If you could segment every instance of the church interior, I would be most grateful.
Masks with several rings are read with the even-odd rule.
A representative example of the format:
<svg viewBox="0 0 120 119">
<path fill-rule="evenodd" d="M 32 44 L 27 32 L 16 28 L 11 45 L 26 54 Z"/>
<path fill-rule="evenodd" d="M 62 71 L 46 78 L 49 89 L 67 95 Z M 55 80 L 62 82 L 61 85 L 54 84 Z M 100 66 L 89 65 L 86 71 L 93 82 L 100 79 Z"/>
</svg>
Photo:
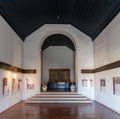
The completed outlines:
<svg viewBox="0 0 120 119">
<path fill-rule="evenodd" d="M 47 0 L 10 0 L 0 0 L 0 119 L 57 119 L 55 118 L 65 119 L 120 119 L 120 0 Z"/>
</svg>

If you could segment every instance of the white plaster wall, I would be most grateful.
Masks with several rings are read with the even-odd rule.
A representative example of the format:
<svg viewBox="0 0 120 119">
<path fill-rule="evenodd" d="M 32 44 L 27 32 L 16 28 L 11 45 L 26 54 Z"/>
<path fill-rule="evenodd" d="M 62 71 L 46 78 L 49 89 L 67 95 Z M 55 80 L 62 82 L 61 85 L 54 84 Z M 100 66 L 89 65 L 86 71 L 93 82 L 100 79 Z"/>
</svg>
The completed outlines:
<svg viewBox="0 0 120 119">
<path fill-rule="evenodd" d="M 12 29 L 0 15 L 0 61 L 6 63 L 19 67 L 22 67 L 22 47 L 23 43 L 22 41 Z M 10 92 L 8 96 L 0 96 L 0 112 L 4 111 L 5 110 L 11 106 L 17 103 L 22 100 L 21 94 L 23 92 L 17 92 L 16 94 L 12 95 L 11 94 L 11 81 L 14 76 L 14 72 L 12 72 L 5 70 L 0 69 L 0 88 L 2 88 L 2 83 L 1 81 L 3 77 L 5 77 L 9 79 Z M 18 73 L 16 73 L 16 77 L 14 78 L 18 79 L 22 79 L 22 74 Z M 1 89 L 0 89 L 1 91 L 3 90 Z"/>
<path fill-rule="evenodd" d="M 114 62 L 120 60 L 120 12 L 116 17 L 104 30 L 96 39 L 94 42 L 94 50 L 95 56 L 94 54 L 95 60 L 95 67 L 99 67 L 109 63 Z"/>
<path fill-rule="evenodd" d="M 79 35 L 78 39 L 80 44 L 79 48 L 77 50 L 76 54 L 78 54 L 78 58 L 77 56 L 78 62 L 77 66 L 78 68 L 78 76 L 77 74 L 78 78 L 77 76 L 78 80 L 78 92 L 81 93 L 91 99 L 94 100 L 94 87 L 82 87 L 82 79 L 89 79 L 87 80 L 92 79 L 93 81 L 93 86 L 94 84 L 94 74 L 83 74 L 81 73 L 81 69 L 94 69 L 94 61 L 93 46 L 93 41 L 92 43 L 91 39 L 83 38 L 84 39 L 79 39 L 80 37 Z"/>
<path fill-rule="evenodd" d="M 18 89 L 17 89 L 15 94 L 12 93 L 12 79 L 15 78 L 17 86 L 16 84 L 17 87 L 18 83 L 18 79 L 22 79 L 22 74 L 21 73 L 17 73 L 13 72 L 0 69 L 0 112 L 1 112 L 7 109 L 17 103 L 21 101 L 22 99 L 22 86 L 21 84 L 21 88 L 19 92 Z M 2 93 L 2 88 L 3 90 L 2 81 L 3 78 L 7 78 L 8 80 L 9 94 L 10 95 L 4 96 Z"/>
<path fill-rule="evenodd" d="M 94 95 L 95 97 L 94 92 L 94 74 L 81 74 L 80 76 L 81 78 L 81 82 L 80 80 L 79 87 L 80 87 L 79 92 L 91 99 L 94 100 Z M 93 85 L 91 88 L 90 86 L 84 87 L 82 85 L 82 79 L 93 80 Z"/>
<path fill-rule="evenodd" d="M 115 111 L 119 113 L 120 113 L 120 96 L 116 95 L 113 94 L 113 77 L 120 77 L 120 68 L 116 68 L 118 69 L 108 70 L 110 71 L 105 71 L 98 73 L 95 74 L 95 100 L 110 108 Z M 105 78 L 106 82 L 105 92 L 101 92 L 100 89 L 100 80 L 101 78 Z"/>
<path fill-rule="evenodd" d="M 22 67 L 22 47 L 23 43 L 22 41 L 12 29 L 0 15 L 0 61 L 2 61 L 9 64 L 20 67 Z"/>
<path fill-rule="evenodd" d="M 96 39 L 94 42 L 94 52 L 95 64 L 95 68 L 111 63 L 116 61 L 120 60 L 120 12 L 116 17 L 104 30 Z M 95 100 L 96 100 L 101 103 L 116 111 L 120 113 L 120 96 L 113 95 L 113 77 L 120 77 L 120 68 L 116 68 L 116 69 L 109 70 L 107 71 L 99 72 L 95 74 Z M 100 91 L 100 78 L 105 78 L 106 80 L 106 89 L 105 93 L 101 92 Z"/>
<path fill-rule="evenodd" d="M 76 48 L 75 56 L 76 64 L 76 81 L 78 82 L 77 89 L 78 87 L 78 92 L 81 92 L 82 88 L 81 87 L 81 80 L 85 75 L 81 74 L 81 69 L 86 68 L 94 69 L 93 58 L 93 43 L 90 37 L 87 36 L 72 26 L 70 25 L 61 25 L 55 24 L 57 25 L 50 24 L 46 24 L 26 38 L 26 39 L 23 45 L 24 45 L 24 49 L 23 56 L 24 57 L 23 62 L 23 67 L 24 69 L 28 68 L 37 69 L 37 72 L 35 80 L 36 87 L 35 88 L 35 92 L 38 93 L 40 92 L 41 78 L 41 48 L 42 44 L 45 39 L 46 38 L 50 35 L 57 33 L 65 35 L 69 37 L 73 42 Z M 28 98 L 30 95 L 28 96 L 27 97 L 25 93 L 24 92 L 23 97 Z M 87 77 L 89 78 L 93 77 L 93 74 L 92 74 Z M 89 91 L 88 94 L 86 91 L 86 96 L 89 95 Z M 26 79 L 26 77 L 24 74 L 24 79 Z M 31 93 L 31 97 L 32 95 Z M 92 95 L 91 97 L 93 97 Z"/>
<path fill-rule="evenodd" d="M 74 58 L 75 56 L 75 52 L 68 48 L 69 47 L 63 46 L 51 46 L 49 47 L 42 52 L 42 81 L 41 83 L 43 84 L 48 82 L 49 80 L 49 69 L 56 69 L 54 68 L 58 69 L 59 68 L 70 69 L 70 80 L 73 81 L 75 80 L 74 74 L 75 66 L 75 62 Z"/>
<path fill-rule="evenodd" d="M 36 78 L 37 80 L 36 74 L 22 74 L 24 75 L 23 78 L 23 87 L 22 100 L 25 100 L 29 98 L 27 97 L 30 97 L 37 93 L 41 92 L 39 90 L 39 92 L 36 91 L 38 84 L 37 86 Z M 27 89 L 27 80 L 25 79 L 29 79 L 32 80 L 35 88 L 33 89 Z M 40 87 L 38 87 L 39 89 L 40 90 Z"/>
</svg>

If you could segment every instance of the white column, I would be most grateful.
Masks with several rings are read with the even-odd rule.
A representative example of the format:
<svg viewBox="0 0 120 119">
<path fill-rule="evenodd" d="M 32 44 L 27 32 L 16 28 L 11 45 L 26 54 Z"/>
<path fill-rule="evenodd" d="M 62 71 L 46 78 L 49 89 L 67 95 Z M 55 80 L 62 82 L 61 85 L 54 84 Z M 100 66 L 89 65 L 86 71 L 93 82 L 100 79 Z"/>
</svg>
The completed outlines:
<svg viewBox="0 0 120 119">
<path fill-rule="evenodd" d="M 79 53 L 80 49 L 78 49 L 80 48 L 76 49 L 75 56 L 75 72 L 76 86 L 76 90 L 79 94 L 80 88 L 81 90 L 80 85 L 80 76 L 81 72 L 80 65 Z"/>
</svg>

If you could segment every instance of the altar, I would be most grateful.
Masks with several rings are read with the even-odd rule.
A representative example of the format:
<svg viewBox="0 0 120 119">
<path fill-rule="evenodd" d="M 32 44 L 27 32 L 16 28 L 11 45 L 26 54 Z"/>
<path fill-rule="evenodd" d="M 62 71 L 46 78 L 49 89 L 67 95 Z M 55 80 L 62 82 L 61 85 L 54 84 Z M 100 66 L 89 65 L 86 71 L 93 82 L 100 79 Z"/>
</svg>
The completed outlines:
<svg viewBox="0 0 120 119">
<path fill-rule="evenodd" d="M 47 84 L 48 90 L 70 90 L 70 88 L 71 82 L 48 82 Z"/>
</svg>

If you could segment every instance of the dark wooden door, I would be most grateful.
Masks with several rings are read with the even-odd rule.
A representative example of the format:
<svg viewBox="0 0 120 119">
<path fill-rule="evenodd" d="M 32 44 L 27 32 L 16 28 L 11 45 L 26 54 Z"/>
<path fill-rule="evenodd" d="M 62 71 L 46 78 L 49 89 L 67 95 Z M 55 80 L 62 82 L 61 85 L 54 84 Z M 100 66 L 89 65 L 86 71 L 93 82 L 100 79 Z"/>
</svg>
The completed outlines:
<svg viewBox="0 0 120 119">
<path fill-rule="evenodd" d="M 57 81 L 61 82 L 64 81 L 65 82 L 70 81 L 70 69 L 49 69 L 49 81 L 54 81 L 59 82 Z"/>
</svg>

